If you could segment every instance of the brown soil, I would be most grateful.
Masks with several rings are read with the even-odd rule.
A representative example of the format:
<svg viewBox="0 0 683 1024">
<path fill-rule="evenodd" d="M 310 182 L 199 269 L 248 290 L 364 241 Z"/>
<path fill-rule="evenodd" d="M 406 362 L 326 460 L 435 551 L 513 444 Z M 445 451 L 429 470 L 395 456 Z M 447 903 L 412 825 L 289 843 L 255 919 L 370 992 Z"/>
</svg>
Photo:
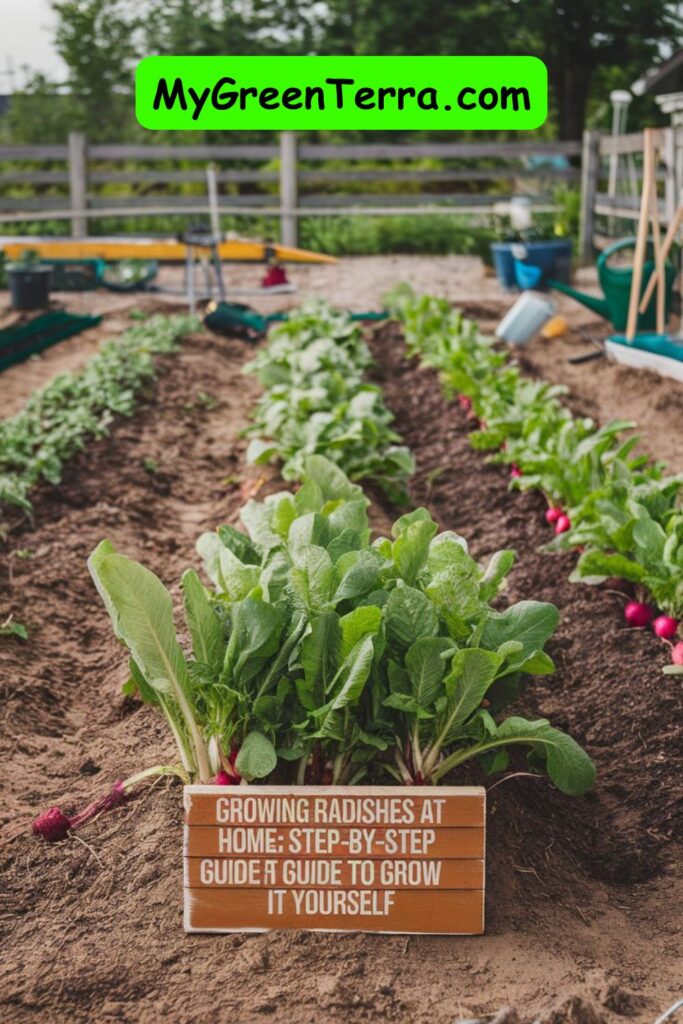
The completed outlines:
<svg viewBox="0 0 683 1024">
<path fill-rule="evenodd" d="M 622 630 L 618 602 L 612 595 L 567 584 L 568 559 L 537 555 L 536 548 L 546 537 L 536 496 L 509 496 L 504 475 L 469 449 L 466 424 L 455 406 L 444 405 L 434 376 L 404 362 L 397 336 L 385 327 L 376 338 L 388 400 L 419 463 L 413 493 L 447 526 L 462 531 L 478 555 L 509 545 L 520 552 L 509 595 L 554 600 L 563 613 L 553 652 L 559 668 L 554 679 L 533 681 L 522 700 L 525 713 L 547 715 L 586 744 L 599 769 L 596 793 L 579 801 L 560 796 L 547 782 L 518 776 L 491 790 L 486 937 L 466 939 L 284 933 L 249 936 L 185 936 L 182 931 L 181 794 L 178 786 L 162 783 L 64 843 L 49 848 L 27 832 L 35 812 L 56 802 L 68 811 L 106 790 L 114 779 L 172 756 L 166 728 L 152 711 L 120 695 L 126 664 L 84 567 L 87 555 L 104 535 L 174 586 L 185 566 L 196 563 L 193 545 L 200 531 L 235 518 L 244 496 L 243 442 L 237 438 L 255 389 L 238 371 L 248 353 L 241 344 L 203 335 L 187 340 L 180 354 L 163 360 L 164 371 L 135 418 L 117 423 L 109 438 L 90 447 L 69 466 L 62 486 L 37 493 L 35 523 L 17 528 L 7 540 L 0 569 L 0 618 L 10 610 L 31 629 L 31 641 L 5 640 L 0 648 L 3 711 L 0 750 L 11 771 L 3 778 L 2 935 L 4 954 L 0 980 L 2 1021 L 203 1022 L 221 1013 L 236 1021 L 386 1021 L 444 1024 L 514 1006 L 522 1019 L 585 1024 L 652 1021 L 679 994 L 680 880 L 673 868 L 681 836 L 680 741 L 673 730 L 681 685 L 660 675 L 661 647 L 650 636 Z M 383 528 L 393 509 L 375 507 L 373 520 Z M 197 397 L 201 391 L 214 396 L 217 406 L 208 410 Z"/>
</svg>

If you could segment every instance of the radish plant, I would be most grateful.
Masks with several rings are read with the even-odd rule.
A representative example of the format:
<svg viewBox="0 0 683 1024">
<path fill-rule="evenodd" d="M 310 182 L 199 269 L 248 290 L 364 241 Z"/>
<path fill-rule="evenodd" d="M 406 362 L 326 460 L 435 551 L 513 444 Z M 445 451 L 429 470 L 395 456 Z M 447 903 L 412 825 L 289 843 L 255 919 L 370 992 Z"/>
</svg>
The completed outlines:
<svg viewBox="0 0 683 1024">
<path fill-rule="evenodd" d="M 15 620 L 11 613 L 4 621 L 0 623 L 0 638 L 5 637 L 17 637 L 24 640 L 28 639 L 29 635 L 28 628 L 22 623 Z"/>
<path fill-rule="evenodd" d="M 650 595 L 659 609 L 672 621 L 683 618 L 683 510 L 672 509 L 660 519 L 656 518 L 645 503 L 628 498 L 623 505 L 601 505 L 602 517 L 584 525 L 577 532 L 577 541 L 581 540 L 586 547 L 571 578 L 594 585 L 614 576 L 630 581 L 642 597 Z M 670 624 L 657 633 L 667 639 L 673 639 Z"/>
<path fill-rule="evenodd" d="M 409 513 L 395 522 L 391 536 L 370 540 L 366 497 L 333 462 L 315 454 L 306 460 L 302 487 L 248 502 L 241 513 L 246 534 L 227 525 L 202 536 L 197 544 L 211 588 L 191 569 L 182 577 L 183 600 L 192 651 L 186 655 L 175 638 L 170 595 L 155 576 L 102 543 L 91 559 L 91 570 L 120 638 L 130 651 L 132 685 L 164 714 L 175 737 L 186 773 L 193 778 L 353 783 L 362 779 L 434 784 L 467 760 L 478 758 L 488 772 L 505 768 L 509 749 L 519 744 L 529 749 L 532 764 L 543 767 L 563 793 L 579 794 L 593 784 L 594 767 L 579 745 L 545 721 L 499 716 L 518 694 L 525 676 L 553 672 L 553 662 L 543 649 L 558 623 L 554 606 L 525 600 L 498 612 L 493 604 L 515 559 L 511 551 L 498 552 L 482 567 L 469 556 L 464 540 L 453 532 L 440 532 L 424 508 Z"/>
</svg>

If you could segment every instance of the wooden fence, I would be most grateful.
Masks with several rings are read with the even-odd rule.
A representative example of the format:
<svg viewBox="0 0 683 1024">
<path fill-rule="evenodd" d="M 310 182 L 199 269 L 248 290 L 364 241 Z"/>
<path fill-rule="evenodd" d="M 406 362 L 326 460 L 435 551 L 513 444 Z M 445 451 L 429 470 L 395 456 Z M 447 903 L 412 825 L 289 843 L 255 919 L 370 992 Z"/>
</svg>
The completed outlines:
<svg viewBox="0 0 683 1024">
<path fill-rule="evenodd" d="M 613 137 L 589 129 L 581 142 L 547 142 L 532 138 L 519 142 L 497 142 L 323 145 L 300 142 L 295 132 L 282 132 L 274 143 L 245 145 L 90 144 L 82 133 L 70 133 L 67 145 L 0 145 L 0 223 L 68 221 L 72 237 L 84 237 L 92 219 L 169 216 L 208 217 L 207 164 L 216 167 L 219 216 L 265 216 L 279 219 L 281 242 L 297 245 L 299 220 L 304 217 L 462 214 L 472 221 L 491 215 L 496 204 L 519 192 L 532 193 L 535 211 L 552 211 L 551 186 L 559 181 L 581 182 L 579 261 L 590 262 L 596 247 L 637 221 L 642 170 L 643 134 L 636 133 Z M 683 188 L 683 127 L 658 130 L 660 216 L 664 224 L 670 223 Z"/>
<path fill-rule="evenodd" d="M 68 220 L 72 236 L 85 237 L 89 220 L 115 217 L 208 215 L 206 186 L 206 164 L 214 164 L 218 186 L 218 214 L 278 217 L 282 243 L 297 244 L 299 219 L 306 217 L 459 214 L 475 219 L 493 213 L 493 205 L 522 190 L 533 193 L 535 211 L 554 210 L 549 183 L 579 180 L 579 168 L 552 158 L 577 158 L 582 152 L 581 142 L 549 142 L 530 139 L 520 142 L 329 145 L 301 143 L 294 132 L 282 132 L 275 143 L 262 145 L 143 145 L 89 144 L 84 134 L 71 133 L 67 145 L 0 145 L 0 224 Z"/>
</svg>

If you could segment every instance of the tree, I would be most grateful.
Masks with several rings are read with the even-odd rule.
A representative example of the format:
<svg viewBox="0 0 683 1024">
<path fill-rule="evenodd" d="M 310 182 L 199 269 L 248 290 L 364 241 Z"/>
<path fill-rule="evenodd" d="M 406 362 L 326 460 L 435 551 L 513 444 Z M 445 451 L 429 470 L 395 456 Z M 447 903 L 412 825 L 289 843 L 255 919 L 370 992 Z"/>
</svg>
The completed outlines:
<svg viewBox="0 0 683 1024">
<path fill-rule="evenodd" d="M 68 68 L 69 109 L 73 111 L 72 127 L 85 127 L 91 137 L 121 136 L 123 126 L 134 132 L 131 97 L 133 64 L 145 54 L 297 54 L 368 55 L 537 54 L 548 66 L 551 93 L 551 126 L 562 139 L 580 138 L 588 107 L 616 75 L 625 86 L 664 50 L 683 44 L 683 24 L 678 3 L 669 0 L 536 0 L 366 0 L 82 0 L 50 0 L 58 16 L 56 46 Z M 35 80 L 33 97 L 49 96 L 51 84 Z"/>
<path fill-rule="evenodd" d="M 533 54 L 542 58 L 548 67 L 551 96 L 560 139 L 580 139 L 588 102 L 598 69 L 609 67 L 646 66 L 656 60 L 663 44 L 676 47 L 683 43 L 683 24 L 678 3 L 661 0 L 555 0 L 478 0 L 446 4 L 431 0 L 329 0 L 319 22 L 318 52 L 365 54 Z"/>
<path fill-rule="evenodd" d="M 92 138 L 106 136 L 107 128 L 121 118 L 130 103 L 133 70 L 137 55 L 136 38 L 139 34 L 140 22 L 132 0 L 50 0 L 58 19 L 55 42 L 57 50 L 67 66 L 69 73 L 67 87 L 71 93 L 74 116 L 72 127 L 86 129 Z"/>
<path fill-rule="evenodd" d="M 599 3 L 589 0 L 535 0 L 533 6 L 513 0 L 502 0 L 502 7 L 508 17 L 514 10 L 518 15 L 516 46 L 523 52 L 535 53 L 544 59 L 548 69 L 552 95 L 555 103 L 559 137 L 563 139 L 579 139 L 585 123 L 587 105 L 598 69 L 613 66 L 640 66 L 640 70 L 657 60 L 662 43 L 677 48 L 683 41 L 683 22 L 680 15 L 680 5 L 663 0 L 603 0 Z"/>
</svg>

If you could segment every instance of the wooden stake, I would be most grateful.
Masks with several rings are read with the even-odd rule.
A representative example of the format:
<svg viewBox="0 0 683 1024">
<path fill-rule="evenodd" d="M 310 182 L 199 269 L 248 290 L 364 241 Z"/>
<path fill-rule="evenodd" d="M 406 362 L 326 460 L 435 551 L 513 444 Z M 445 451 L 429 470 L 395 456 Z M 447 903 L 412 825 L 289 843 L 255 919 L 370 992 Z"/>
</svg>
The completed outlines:
<svg viewBox="0 0 683 1024">
<path fill-rule="evenodd" d="M 656 330 L 659 335 L 663 335 L 665 330 L 665 298 L 663 264 L 661 257 L 662 247 L 659 214 L 656 173 L 657 161 L 657 152 L 652 141 L 652 162 L 653 172 L 651 182 L 651 197 L 652 229 L 654 257 L 655 266 L 654 270 L 657 280 L 656 313 Z"/>
<path fill-rule="evenodd" d="M 626 333 L 626 341 L 632 343 L 636 334 L 640 293 L 647 242 L 651 201 L 651 183 L 653 170 L 652 163 L 652 129 L 645 128 L 643 133 L 644 139 L 644 155 L 643 181 L 638 229 L 633 265 L 632 278 Z"/>
<path fill-rule="evenodd" d="M 668 228 L 662 244 L 661 253 L 661 264 L 659 269 L 661 276 L 664 276 L 665 264 L 670 250 L 674 242 L 677 233 L 683 220 L 683 204 L 679 205 L 671 222 Z M 656 267 L 651 275 L 643 295 L 639 309 L 640 314 L 645 312 L 653 293 L 655 286 L 658 281 L 658 271 Z"/>
</svg>

